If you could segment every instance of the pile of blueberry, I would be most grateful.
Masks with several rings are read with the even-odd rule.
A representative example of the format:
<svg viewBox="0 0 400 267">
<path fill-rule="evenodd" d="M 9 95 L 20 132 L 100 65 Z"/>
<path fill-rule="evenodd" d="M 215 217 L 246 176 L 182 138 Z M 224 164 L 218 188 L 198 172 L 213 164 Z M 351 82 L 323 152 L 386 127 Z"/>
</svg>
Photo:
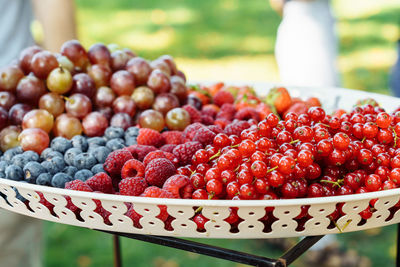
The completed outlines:
<svg viewBox="0 0 400 267">
<path fill-rule="evenodd" d="M 107 128 L 103 137 L 93 137 L 89 138 L 81 135 L 74 136 L 71 140 L 61 137 L 57 137 L 52 140 L 49 148 L 45 149 L 40 156 L 35 152 L 31 151 L 23 151 L 21 147 L 17 147 L 7 150 L 0 158 L 0 178 L 5 178 L 11 180 L 31 183 L 34 184 L 64 188 L 66 182 L 76 179 L 85 181 L 96 173 L 103 172 L 103 164 L 107 157 L 112 151 L 126 147 L 135 144 L 140 130 L 136 127 L 130 127 L 125 132 L 122 128 L 112 127 Z"/>
</svg>

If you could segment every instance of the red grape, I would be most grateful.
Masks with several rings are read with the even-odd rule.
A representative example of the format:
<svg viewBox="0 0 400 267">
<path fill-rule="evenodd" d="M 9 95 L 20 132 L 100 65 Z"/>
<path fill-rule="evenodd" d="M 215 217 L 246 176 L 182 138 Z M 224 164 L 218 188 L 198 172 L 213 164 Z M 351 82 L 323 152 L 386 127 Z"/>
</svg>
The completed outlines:
<svg viewBox="0 0 400 267">
<path fill-rule="evenodd" d="M 37 46 L 31 46 L 29 47 L 24 49 L 20 54 L 19 58 L 19 62 L 21 69 L 25 72 L 23 73 L 28 74 L 32 71 L 31 68 L 31 61 L 34 55 L 39 52 L 43 49 Z"/>
<path fill-rule="evenodd" d="M 16 98 L 13 93 L 7 92 L 0 92 L 0 107 L 4 108 L 5 110 L 9 110 L 16 102 Z"/>
<path fill-rule="evenodd" d="M 36 77 L 37 77 L 41 79 L 46 79 L 50 72 L 54 69 L 58 67 L 58 62 L 56 58 L 51 52 L 47 51 L 43 51 L 36 53 L 33 57 L 31 63 L 31 68 Z"/>
<path fill-rule="evenodd" d="M 86 116 L 86 115 L 92 111 L 92 105 L 90 99 L 85 95 L 77 93 L 78 94 L 74 94 L 67 98 L 66 102 L 65 103 L 65 108 L 68 114 L 78 118 L 81 119 Z"/>
<path fill-rule="evenodd" d="M 32 110 L 32 107 L 26 104 L 16 103 L 18 104 L 13 105 L 9 111 L 8 114 L 8 118 L 11 124 L 16 125 L 21 125 L 22 123 L 23 118 L 25 115 L 27 113 Z"/>
<path fill-rule="evenodd" d="M 20 80 L 17 86 L 16 91 L 16 95 L 18 100 L 24 103 L 30 104 L 36 106 L 37 106 L 39 100 L 41 96 L 47 92 L 46 88 L 45 87 L 44 82 L 33 75 L 28 75 Z"/>
<path fill-rule="evenodd" d="M 134 77 L 132 74 L 125 70 L 121 70 L 114 73 L 111 78 L 110 85 L 113 91 L 118 95 L 128 95 L 130 96 L 133 92 L 135 88 L 135 82 Z"/>
<path fill-rule="evenodd" d="M 113 115 L 110 121 L 110 126 L 123 128 L 125 130 L 133 125 L 132 117 L 125 113 L 117 113 Z"/>
<path fill-rule="evenodd" d="M 63 98 L 59 94 L 50 92 L 42 96 L 39 100 L 39 108 L 42 109 L 46 110 L 50 113 L 55 117 L 56 117 L 63 113 L 65 104 Z"/>
<path fill-rule="evenodd" d="M 20 127 L 16 126 L 9 126 L 0 131 L 0 148 L 3 152 L 9 149 L 20 145 L 20 143 L 18 139 L 18 137 L 21 131 Z"/>
<path fill-rule="evenodd" d="M 130 116 L 134 116 L 134 115 L 136 111 L 136 106 L 134 101 L 130 96 L 124 95 L 122 96 L 120 96 L 114 100 L 113 105 L 113 109 L 114 113 L 120 113 L 120 112 L 129 114 Z"/>
<path fill-rule="evenodd" d="M 22 131 L 19 136 L 18 139 L 23 150 L 28 151 L 26 150 L 31 150 L 39 154 L 45 149 L 49 146 L 49 136 L 46 132 L 41 129 L 35 128 L 30 128 Z"/>
<path fill-rule="evenodd" d="M 88 53 L 88 57 L 91 63 L 94 64 L 98 64 L 109 65 L 111 61 L 111 56 L 110 52 L 106 46 L 104 44 L 100 43 L 96 43 L 89 48 Z"/>
<path fill-rule="evenodd" d="M 87 71 L 88 75 L 93 79 L 97 88 L 103 86 L 108 86 L 110 81 L 110 78 L 112 74 L 112 72 L 108 65 L 95 64 L 95 65 L 90 66 Z"/>
<path fill-rule="evenodd" d="M 116 97 L 115 93 L 114 92 L 111 88 L 104 86 L 99 88 L 98 87 L 94 101 L 95 105 L 98 107 L 106 107 L 111 106 Z"/>
<path fill-rule="evenodd" d="M 129 60 L 126 65 L 126 70 L 130 72 L 135 78 L 135 82 L 139 85 L 145 85 L 147 81 L 149 76 L 152 71 L 152 70 L 148 62 L 144 59 L 140 57 L 136 57 Z"/>
<path fill-rule="evenodd" d="M 60 67 L 51 71 L 46 80 L 47 87 L 50 91 L 61 94 L 67 93 L 71 88 L 73 84 L 73 82 L 71 74 L 66 68 Z"/>
<path fill-rule="evenodd" d="M 71 94 L 78 93 L 83 94 L 90 98 L 94 97 L 94 96 L 96 92 L 96 87 L 94 82 L 92 78 L 87 74 L 83 73 L 78 73 L 80 74 L 75 74 L 73 77 L 73 87 L 71 91 Z"/>
<path fill-rule="evenodd" d="M 94 112 L 90 113 L 84 118 L 82 122 L 83 130 L 86 135 L 90 137 L 95 136 L 101 136 L 105 133 L 104 132 L 108 126 L 108 121 L 106 117 L 102 114 L 99 112 Z"/>
<path fill-rule="evenodd" d="M 9 66 L 2 68 L 0 71 L 0 90 L 14 92 L 19 82 L 24 76 L 24 74 L 22 70 L 16 66 Z"/>
<path fill-rule="evenodd" d="M 87 53 L 83 46 L 76 40 L 71 40 L 64 43 L 61 48 L 61 54 L 67 57 L 68 57 L 75 66 L 76 67 L 81 70 L 85 70 L 89 62 Z"/>
<path fill-rule="evenodd" d="M 170 81 L 168 77 L 165 73 L 158 69 L 154 69 L 151 73 L 149 77 L 148 76 L 147 86 L 151 89 L 157 94 L 161 93 L 165 93 L 169 91 L 170 87 Z"/>
<path fill-rule="evenodd" d="M 39 109 L 35 109 L 30 111 L 23 117 L 22 126 L 23 129 L 30 128 L 39 128 L 47 132 L 48 133 L 52 130 L 54 122 L 54 117 L 47 110 Z"/>
<path fill-rule="evenodd" d="M 53 132 L 55 136 L 61 136 L 70 139 L 74 136 L 76 135 L 80 135 L 82 132 L 82 125 L 79 119 L 70 115 L 64 113 L 57 117 L 53 128 Z"/>
</svg>

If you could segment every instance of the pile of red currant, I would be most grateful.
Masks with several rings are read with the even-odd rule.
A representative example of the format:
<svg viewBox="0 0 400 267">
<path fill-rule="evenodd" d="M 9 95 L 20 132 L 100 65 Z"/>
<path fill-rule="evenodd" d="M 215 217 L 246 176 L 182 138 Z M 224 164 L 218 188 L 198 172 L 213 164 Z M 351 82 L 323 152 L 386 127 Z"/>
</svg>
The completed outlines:
<svg viewBox="0 0 400 267">
<path fill-rule="evenodd" d="M 310 108 L 306 114 L 289 113 L 281 120 L 275 114 L 269 114 L 266 119 L 258 123 L 253 122 L 251 127 L 241 132 L 240 136 L 231 136 L 221 133 L 214 138 L 213 143 L 195 153 L 191 164 L 180 168 L 178 172 L 189 176 L 195 190 L 192 195 L 192 199 L 229 199 L 238 200 L 261 199 L 284 199 L 322 197 L 370 192 L 400 187 L 400 142 L 397 138 L 400 134 L 400 111 L 388 115 L 380 106 L 366 105 L 354 107 L 350 113 L 327 115 L 321 107 Z M 370 218 L 374 209 L 375 201 L 371 201 L 370 206 L 360 214 L 365 219 Z M 342 214 L 340 205 L 331 215 L 333 220 Z M 299 218 L 308 214 L 306 206 Z"/>
</svg>

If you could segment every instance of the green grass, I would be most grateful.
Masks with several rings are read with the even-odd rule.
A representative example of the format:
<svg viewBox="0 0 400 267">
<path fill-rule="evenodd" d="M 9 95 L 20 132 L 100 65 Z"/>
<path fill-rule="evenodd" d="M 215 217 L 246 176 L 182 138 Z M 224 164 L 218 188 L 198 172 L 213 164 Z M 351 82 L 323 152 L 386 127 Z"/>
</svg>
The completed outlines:
<svg viewBox="0 0 400 267">
<path fill-rule="evenodd" d="M 272 58 L 276 32 L 281 18 L 269 7 L 266 0 L 155 0 L 151 1 L 135 0 L 76 0 L 79 36 L 86 48 L 96 42 L 113 43 L 132 48 L 141 56 L 152 59 L 162 54 L 170 54 L 184 62 L 195 65 L 202 61 L 197 72 L 205 72 L 208 67 L 203 64 L 233 64 L 247 60 L 257 68 L 265 58 L 268 62 L 269 72 L 276 73 L 276 66 Z M 387 82 L 389 69 L 395 60 L 395 41 L 399 36 L 400 6 L 396 0 L 370 1 L 360 0 L 334 0 L 334 6 L 338 19 L 338 26 L 340 41 L 340 53 L 339 64 L 344 87 L 383 93 L 389 93 Z M 86 229 L 45 222 L 45 249 L 44 258 L 45 266 L 71 266 L 90 267 L 112 266 L 112 240 L 110 235 Z M 240 266 L 224 261 L 123 238 L 122 243 L 123 261 L 126 266 Z M 379 230 L 344 234 L 338 236 L 343 249 L 348 248 L 356 249 L 360 254 L 369 257 L 373 266 L 393 266 L 395 251 L 395 226 L 389 226 Z M 277 257 L 282 251 L 275 250 L 266 241 L 232 240 L 198 240 L 211 244 L 270 257 Z M 231 77 L 220 70 L 219 77 Z M 186 73 L 189 77 L 198 77 L 196 73 Z M 300 260 L 294 266 L 304 266 Z M 263 79 L 263 72 L 259 72 L 259 76 Z"/>
</svg>

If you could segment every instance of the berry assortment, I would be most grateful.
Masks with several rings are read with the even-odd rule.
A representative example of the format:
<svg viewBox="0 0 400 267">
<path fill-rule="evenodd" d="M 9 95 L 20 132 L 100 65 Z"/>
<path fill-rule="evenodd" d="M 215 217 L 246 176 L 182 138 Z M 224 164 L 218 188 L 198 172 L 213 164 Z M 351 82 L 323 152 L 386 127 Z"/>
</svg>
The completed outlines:
<svg viewBox="0 0 400 267">
<path fill-rule="evenodd" d="M 139 57 L 129 50 L 95 44 L 87 51 L 76 41 L 68 41 L 62 46 L 60 54 L 54 54 L 37 47 L 30 47 L 22 51 L 18 62 L 0 70 L 0 147 L 3 153 L 0 158 L 0 177 L 11 180 L 79 191 L 159 198 L 255 200 L 324 197 L 363 193 L 398 188 L 400 184 L 400 111 L 389 114 L 371 99 L 361 101 L 349 112 L 338 110 L 332 115 L 326 114 L 317 98 L 301 99 L 292 97 L 284 87 L 273 88 L 265 98 L 259 98 L 250 87 L 227 86 L 222 84 L 187 86 L 185 75 L 178 70 L 171 56 L 162 56 L 152 62 Z M 160 205 L 160 214 L 156 217 L 165 222 L 165 229 L 170 230 L 173 217 L 168 214 L 166 206 Z M 204 231 L 204 225 L 208 219 L 201 214 L 201 207 L 197 207 L 193 219 L 199 231 Z M 128 208 L 126 215 L 132 219 L 135 227 L 140 227 L 140 216 L 131 204 L 127 204 Z M 237 215 L 237 208 L 231 207 L 229 217 L 225 219 L 234 229 L 242 219 Z M 268 228 L 274 220 L 273 207 L 267 207 L 265 216 L 260 219 Z M 310 217 L 307 206 L 303 206 L 301 213 L 295 218 L 301 226 Z M 369 206 L 359 214 L 365 221 L 373 215 L 375 202 L 371 201 Z M 95 200 L 98 212 L 107 224 L 109 213 L 103 208 L 100 201 Z M 344 214 L 338 204 L 336 210 L 329 216 L 333 223 Z M 67 195 L 68 208 L 79 216 L 79 210 Z M 51 210 L 53 206 L 40 193 L 41 202 Z"/>
</svg>

